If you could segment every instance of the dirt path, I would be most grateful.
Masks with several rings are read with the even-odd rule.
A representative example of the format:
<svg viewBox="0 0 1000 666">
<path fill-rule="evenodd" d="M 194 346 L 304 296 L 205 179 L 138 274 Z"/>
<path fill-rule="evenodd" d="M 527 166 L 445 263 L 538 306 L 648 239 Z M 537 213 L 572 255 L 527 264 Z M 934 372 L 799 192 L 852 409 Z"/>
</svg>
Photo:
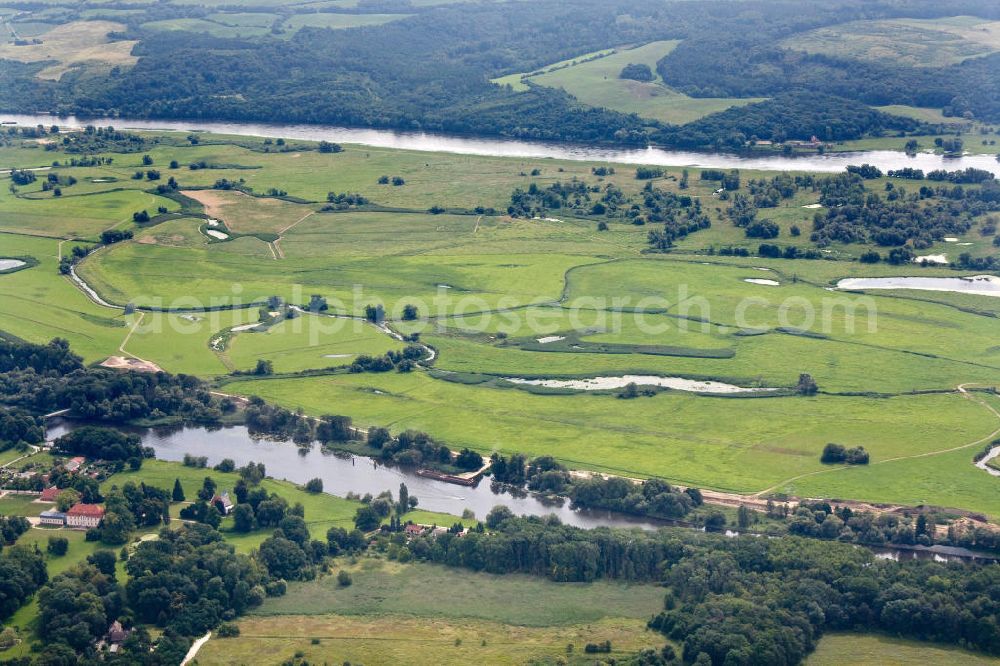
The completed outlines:
<svg viewBox="0 0 1000 666">
<path fill-rule="evenodd" d="M 211 632 L 209 632 L 195 641 L 191 646 L 181 663 L 181 666 L 185 666 L 194 660 L 199 651 L 211 637 Z"/>
<path fill-rule="evenodd" d="M 294 222 L 290 224 L 284 228 L 278 231 L 279 238 L 281 236 L 304 220 L 313 215 L 316 214 L 316 211 L 311 211 Z"/>
<path fill-rule="evenodd" d="M 475 225 L 473 232 L 474 234 L 478 232 L 480 226 L 480 222 L 482 218 L 482 215 L 481 215 L 477 217 Z"/>
</svg>

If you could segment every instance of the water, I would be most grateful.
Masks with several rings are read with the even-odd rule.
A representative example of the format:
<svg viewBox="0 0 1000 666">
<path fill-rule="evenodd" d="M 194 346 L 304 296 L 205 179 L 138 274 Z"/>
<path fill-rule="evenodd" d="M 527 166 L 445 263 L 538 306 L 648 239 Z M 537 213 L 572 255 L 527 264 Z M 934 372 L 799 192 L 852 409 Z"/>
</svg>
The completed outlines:
<svg viewBox="0 0 1000 666">
<path fill-rule="evenodd" d="M 1000 278 L 989 275 L 978 275 L 969 277 L 895 277 L 873 278 L 850 278 L 840 280 L 837 284 L 838 289 L 856 290 L 877 289 L 897 289 L 941 291 L 996 297 L 1000 297 Z"/>
<path fill-rule="evenodd" d="M 25 265 L 24 261 L 13 259 L 0 259 L 0 271 L 5 271 L 20 267 Z"/>
<path fill-rule="evenodd" d="M 618 148 L 525 141 L 511 139 L 464 137 L 428 133 L 318 125 L 188 120 L 149 120 L 118 118 L 95 118 L 59 117 L 43 114 L 0 114 L 0 120 L 30 126 L 55 124 L 66 128 L 81 127 L 89 124 L 127 129 L 190 131 L 205 131 L 221 134 L 349 143 L 376 147 L 499 157 L 552 158 L 565 160 L 705 168 L 731 168 L 779 171 L 842 172 L 848 164 L 869 163 L 885 171 L 908 167 L 928 171 L 939 169 L 952 171 L 972 167 L 989 171 L 1000 176 L 1000 163 L 991 155 L 969 155 L 952 159 L 924 152 L 912 155 L 896 151 L 874 151 L 815 154 L 791 157 L 782 155 L 743 155 L 673 150 L 658 148 Z"/>
<path fill-rule="evenodd" d="M 633 383 L 639 386 L 656 386 L 678 390 L 705 393 L 738 393 L 777 390 L 773 388 L 748 388 L 715 381 L 692 380 L 679 377 L 664 377 L 652 375 L 626 375 L 618 377 L 599 377 L 570 380 L 548 379 L 531 379 L 511 377 L 504 377 L 506 381 L 516 384 L 540 386 L 550 388 L 561 388 L 588 391 L 621 389 Z"/>
<path fill-rule="evenodd" d="M 586 528 L 603 526 L 654 529 L 664 526 L 666 522 L 603 511 L 571 510 L 568 501 L 556 502 L 531 494 L 515 496 L 509 493 L 494 493 L 488 479 L 473 487 L 460 486 L 418 476 L 414 470 L 384 465 L 370 458 L 324 452 L 317 445 L 303 453 L 292 443 L 254 439 L 243 425 L 213 429 L 198 427 L 145 428 L 118 427 L 141 436 L 143 445 L 154 449 L 157 459 L 179 463 L 188 454 L 207 457 L 209 466 L 214 466 L 227 457 L 241 467 L 252 461 L 264 463 L 269 476 L 301 484 L 318 477 L 323 480 L 325 492 L 343 497 L 350 492 L 376 495 L 386 490 L 397 494 L 400 483 L 406 483 L 410 494 L 420 499 L 418 508 L 460 516 L 467 509 L 471 509 L 481 521 L 494 506 L 503 504 L 519 515 L 547 516 L 553 513 L 565 524 Z M 53 439 L 71 430 L 75 424 L 64 419 L 55 419 L 49 422 L 46 438 Z"/>
</svg>

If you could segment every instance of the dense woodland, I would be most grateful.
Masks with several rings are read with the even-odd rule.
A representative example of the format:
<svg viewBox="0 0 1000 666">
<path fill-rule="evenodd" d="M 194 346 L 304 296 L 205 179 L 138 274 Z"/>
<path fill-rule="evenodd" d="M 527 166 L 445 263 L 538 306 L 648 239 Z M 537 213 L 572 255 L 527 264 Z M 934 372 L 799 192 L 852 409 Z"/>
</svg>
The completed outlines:
<svg viewBox="0 0 1000 666">
<path fill-rule="evenodd" d="M 69 408 L 70 416 L 101 421 L 123 422 L 128 420 L 173 418 L 194 422 L 215 422 L 235 407 L 227 401 L 221 401 L 211 395 L 202 381 L 193 376 L 135 372 L 83 366 L 81 359 L 71 352 L 66 341 L 57 339 L 44 346 L 0 339 L 0 405 L 20 408 L 39 415 Z"/>
<path fill-rule="evenodd" d="M 870 132 L 912 130 L 913 122 L 874 113 L 860 105 L 908 104 L 941 108 L 954 115 L 970 114 L 986 120 L 1000 120 L 1000 55 L 978 58 L 946 68 L 905 67 L 896 62 L 874 63 L 799 54 L 776 45 L 782 38 L 808 30 L 862 18 L 930 17 L 973 14 L 996 19 L 997 9 L 976 0 L 920 1 L 909 2 L 842 0 L 836 3 L 756 0 L 701 3 L 649 0 L 585 0 L 568 5 L 560 2 L 473 3 L 406 9 L 413 16 L 383 25 L 348 30 L 302 29 L 294 34 L 229 39 L 178 30 L 142 29 L 144 21 L 204 16 L 212 10 L 204 7 L 158 3 L 115 18 L 128 25 L 115 39 L 139 39 L 137 66 L 100 75 L 73 68 L 57 82 L 33 78 L 44 63 L 22 64 L 5 60 L 0 68 L 0 108 L 12 111 L 48 110 L 99 115 L 311 122 L 500 135 L 521 138 L 638 144 L 655 141 L 698 147 L 738 146 L 738 136 L 844 139 Z M 642 43 L 660 39 L 682 39 L 681 45 L 658 63 L 657 70 L 666 83 L 694 97 L 780 97 L 737 114 L 723 111 L 679 130 L 648 119 L 584 106 L 561 90 L 532 85 L 521 93 L 489 82 L 494 76 L 522 72 L 610 46 Z"/>
</svg>

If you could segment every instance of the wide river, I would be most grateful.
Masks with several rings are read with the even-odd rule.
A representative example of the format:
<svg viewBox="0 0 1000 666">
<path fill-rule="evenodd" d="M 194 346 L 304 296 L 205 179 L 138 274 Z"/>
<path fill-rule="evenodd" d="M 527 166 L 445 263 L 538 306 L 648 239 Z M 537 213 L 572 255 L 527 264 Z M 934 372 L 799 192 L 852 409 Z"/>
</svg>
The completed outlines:
<svg viewBox="0 0 1000 666">
<path fill-rule="evenodd" d="M 748 156 L 734 154 L 669 150 L 660 148 L 624 148 L 524 141 L 511 139 L 466 137 L 419 132 L 349 128 L 326 125 L 204 121 L 200 120 L 145 120 L 122 118 L 83 118 L 32 114 L 26 115 L 0 113 L 0 122 L 30 126 L 54 124 L 69 128 L 96 125 L 130 129 L 213 132 L 221 134 L 349 143 L 376 147 L 459 154 L 523 158 L 549 158 L 579 161 L 707 168 L 732 168 L 780 171 L 841 172 L 847 165 L 869 163 L 885 171 L 908 167 L 929 171 L 937 169 L 956 170 L 972 167 L 989 171 L 1000 176 L 1000 163 L 991 155 L 967 155 L 955 159 L 929 153 L 910 155 L 896 151 L 839 152 L 788 157 L 782 155 Z"/>
</svg>

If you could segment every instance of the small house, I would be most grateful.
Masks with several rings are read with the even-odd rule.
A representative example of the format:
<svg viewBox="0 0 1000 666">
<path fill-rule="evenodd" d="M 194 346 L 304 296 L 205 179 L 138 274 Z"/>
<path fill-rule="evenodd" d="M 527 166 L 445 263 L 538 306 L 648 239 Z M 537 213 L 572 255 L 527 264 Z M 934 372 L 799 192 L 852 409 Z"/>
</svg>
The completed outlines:
<svg viewBox="0 0 1000 666">
<path fill-rule="evenodd" d="M 85 458 L 80 456 L 70 459 L 65 465 L 65 467 L 68 471 L 73 472 L 79 469 L 85 462 Z"/>
<path fill-rule="evenodd" d="M 229 515 L 233 509 L 234 505 L 230 497 L 228 492 L 224 492 L 220 495 L 214 496 L 211 503 L 219 509 L 220 513 L 225 516 Z"/>
<path fill-rule="evenodd" d="M 58 511 L 51 510 L 40 513 L 39 520 L 41 525 L 63 527 L 66 523 L 66 514 Z"/>
<path fill-rule="evenodd" d="M 60 489 L 54 485 L 44 489 L 40 494 L 39 501 L 44 502 L 53 503 L 55 502 L 60 491 Z"/>
<path fill-rule="evenodd" d="M 80 503 L 73 506 L 66 514 L 66 524 L 68 527 L 86 529 L 98 527 L 104 515 L 104 509 L 100 505 L 92 504 L 84 504 Z"/>
<path fill-rule="evenodd" d="M 406 536 L 410 537 L 419 536 L 423 534 L 425 528 L 420 525 L 412 523 L 408 523 L 404 528 L 404 532 Z"/>
</svg>

